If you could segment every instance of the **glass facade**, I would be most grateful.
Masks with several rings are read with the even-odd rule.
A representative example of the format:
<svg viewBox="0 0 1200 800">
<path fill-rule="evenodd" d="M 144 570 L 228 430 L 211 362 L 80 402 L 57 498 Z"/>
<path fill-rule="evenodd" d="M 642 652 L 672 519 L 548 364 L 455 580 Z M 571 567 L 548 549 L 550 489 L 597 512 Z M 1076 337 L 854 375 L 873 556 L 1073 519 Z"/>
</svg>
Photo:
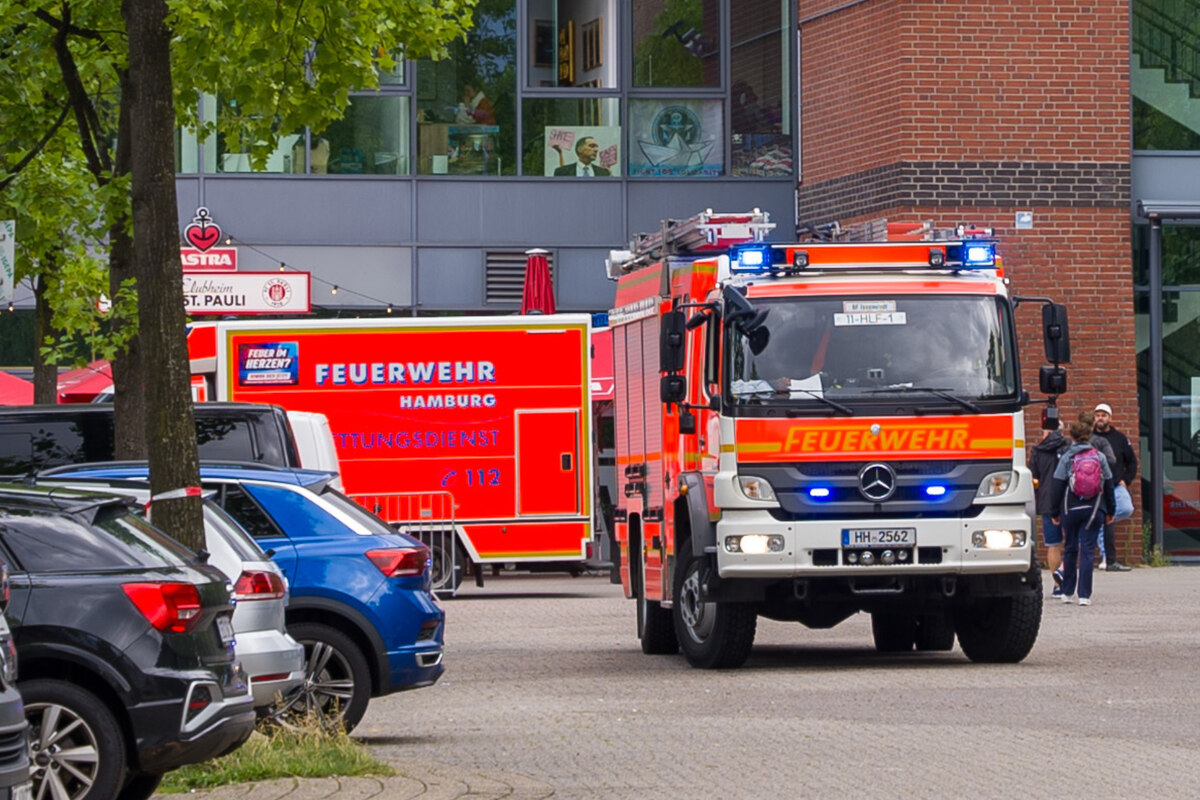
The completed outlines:
<svg viewBox="0 0 1200 800">
<path fill-rule="evenodd" d="M 501 177 L 617 177 L 663 179 L 733 177 L 790 179 L 794 174 L 794 4 L 783 0 L 661 0 L 624 4 L 611 0 L 481 0 L 465 40 L 451 43 L 446 59 L 405 61 L 402 51 L 379 50 L 379 91 L 352 93 L 345 116 L 318 134 L 303 129 L 286 134 L 265 158 L 244 143 L 228 143 L 221 134 L 202 144 L 188 131 L 177 132 L 176 157 L 179 172 L 276 174 Z M 210 97 L 203 100 L 203 119 L 240 112 L 234 103 Z"/>
<path fill-rule="evenodd" d="M 1147 521 L 1151 520 L 1154 500 L 1150 479 L 1152 447 L 1162 454 L 1162 542 L 1164 555 L 1177 559 L 1200 560 L 1200 226 L 1180 220 L 1164 219 L 1161 231 L 1162 292 L 1158 298 L 1150 296 L 1150 226 L 1140 223 L 1133 227 L 1134 292 L 1136 320 L 1143 504 Z M 1195 26 L 1197 5 L 1191 0 L 1135 0 L 1131 7 L 1131 36 L 1132 144 L 1135 151 L 1169 151 L 1187 156 L 1200 149 L 1200 35 Z M 1162 326 L 1162 363 L 1159 371 L 1151 363 L 1150 337 L 1152 313 Z M 1161 441 L 1153 441 L 1151 392 L 1156 382 L 1163 398 Z"/>
</svg>

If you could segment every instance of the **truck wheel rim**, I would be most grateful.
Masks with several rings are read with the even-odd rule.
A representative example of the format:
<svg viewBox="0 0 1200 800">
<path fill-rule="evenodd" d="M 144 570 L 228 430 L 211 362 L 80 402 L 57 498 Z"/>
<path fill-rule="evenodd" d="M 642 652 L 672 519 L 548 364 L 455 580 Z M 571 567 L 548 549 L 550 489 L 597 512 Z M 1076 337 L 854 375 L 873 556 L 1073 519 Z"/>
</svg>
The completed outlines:
<svg viewBox="0 0 1200 800">
<path fill-rule="evenodd" d="M 712 604 L 701 601 L 701 592 L 700 569 L 692 569 L 684 580 L 679 600 L 682 619 L 691 638 L 699 643 L 706 641 L 712 631 L 714 620 L 714 611 Z"/>
<path fill-rule="evenodd" d="M 32 703 L 26 706 L 26 715 L 33 729 L 31 737 L 33 793 L 35 798 L 80 798 L 89 791 L 100 768 L 99 748 L 95 733 L 80 716 L 67 707 L 52 703 Z"/>
</svg>

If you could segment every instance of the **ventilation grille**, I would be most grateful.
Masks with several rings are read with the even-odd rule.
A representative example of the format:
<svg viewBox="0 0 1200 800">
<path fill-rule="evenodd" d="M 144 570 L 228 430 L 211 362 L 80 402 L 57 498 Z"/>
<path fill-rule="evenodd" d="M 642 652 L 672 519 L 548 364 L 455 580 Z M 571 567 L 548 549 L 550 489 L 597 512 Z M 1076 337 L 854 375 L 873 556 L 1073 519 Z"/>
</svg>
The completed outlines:
<svg viewBox="0 0 1200 800">
<path fill-rule="evenodd" d="M 493 304 L 520 305 L 522 300 L 526 265 L 528 257 L 524 252 L 511 252 L 489 251 L 486 254 L 486 303 Z M 555 264 L 553 254 L 546 254 L 546 258 L 549 266 L 552 284 L 555 278 Z"/>
</svg>

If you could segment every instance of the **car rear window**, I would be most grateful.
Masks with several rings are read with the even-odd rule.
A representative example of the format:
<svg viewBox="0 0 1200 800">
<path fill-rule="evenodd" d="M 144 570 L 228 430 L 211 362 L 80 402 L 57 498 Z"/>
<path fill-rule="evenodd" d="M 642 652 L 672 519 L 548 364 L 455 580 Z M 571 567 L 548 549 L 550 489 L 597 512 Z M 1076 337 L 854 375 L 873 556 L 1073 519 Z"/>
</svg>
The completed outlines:
<svg viewBox="0 0 1200 800">
<path fill-rule="evenodd" d="M 70 572 L 112 569 L 173 567 L 195 562 L 195 555 L 181 544 L 120 507 L 100 509 L 90 525 L 74 516 L 37 514 L 7 516 L 0 525 L 0 535 L 23 570 L 34 572 Z"/>
<path fill-rule="evenodd" d="M 0 418 L 0 475 L 24 475 L 55 466 L 92 461 L 107 461 L 112 459 L 114 450 L 112 418 L 104 414 L 82 413 L 78 415 L 56 414 L 47 418 L 26 418 L 6 415 Z"/>
<path fill-rule="evenodd" d="M 342 535 L 354 531 L 320 504 L 311 492 L 273 485 L 251 484 L 244 487 L 273 518 L 275 522 L 291 539 L 323 535 Z"/>
<path fill-rule="evenodd" d="M 227 417 L 216 417 L 208 418 L 198 415 L 196 419 L 198 453 L 201 459 L 232 461 L 254 461 L 256 451 L 250 423 L 245 419 L 234 419 Z"/>
<path fill-rule="evenodd" d="M 352 518 L 372 534 L 391 534 L 396 532 L 388 524 L 359 504 L 353 501 L 333 488 L 327 486 L 321 493 L 322 498 Z"/>
<path fill-rule="evenodd" d="M 206 522 L 219 532 L 222 538 L 236 554 L 241 561 L 267 561 L 268 557 L 240 524 L 215 502 L 209 501 L 205 506 Z"/>
</svg>

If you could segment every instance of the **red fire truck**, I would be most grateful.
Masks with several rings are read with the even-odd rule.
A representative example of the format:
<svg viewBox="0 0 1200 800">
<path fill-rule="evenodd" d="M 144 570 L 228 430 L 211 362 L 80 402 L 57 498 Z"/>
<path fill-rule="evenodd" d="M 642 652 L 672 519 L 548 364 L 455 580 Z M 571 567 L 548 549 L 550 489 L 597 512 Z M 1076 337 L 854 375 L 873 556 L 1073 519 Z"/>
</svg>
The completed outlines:
<svg viewBox="0 0 1200 800">
<path fill-rule="evenodd" d="M 1041 303 L 1047 360 L 1038 381 L 1050 404 L 1065 388 L 1069 349 L 1065 308 L 1042 298 L 1012 298 L 993 241 L 962 231 L 949 240 L 930 230 L 928 240 L 775 244 L 762 241 L 772 226 L 764 214 L 705 214 L 641 238 L 609 260 L 609 274 L 618 281 L 616 305 L 609 316 L 614 338 L 617 505 L 615 525 L 624 593 L 637 601 L 638 633 L 645 653 L 683 653 L 693 667 L 739 667 L 750 655 L 759 616 L 827 629 L 859 612 L 869 613 L 878 651 L 950 650 L 956 638 L 968 659 L 984 662 L 1019 662 L 1029 653 L 1038 634 L 1043 600 L 1030 516 L 1033 482 L 1024 462 L 1024 407 L 1032 401 L 1020 381 L 1014 317 L 1023 299 Z"/>
<path fill-rule="evenodd" d="M 507 565 L 525 569 L 582 569 L 592 544 L 592 451 L 588 315 L 561 314 L 540 316 L 219 322 L 194 325 L 188 338 L 194 381 L 203 381 L 204 394 L 212 399 L 273 403 L 293 411 L 319 412 L 329 417 L 347 494 L 400 529 L 420 537 L 432 546 L 435 590 L 454 592 L 468 563 L 482 586 L 483 565 Z"/>
</svg>

